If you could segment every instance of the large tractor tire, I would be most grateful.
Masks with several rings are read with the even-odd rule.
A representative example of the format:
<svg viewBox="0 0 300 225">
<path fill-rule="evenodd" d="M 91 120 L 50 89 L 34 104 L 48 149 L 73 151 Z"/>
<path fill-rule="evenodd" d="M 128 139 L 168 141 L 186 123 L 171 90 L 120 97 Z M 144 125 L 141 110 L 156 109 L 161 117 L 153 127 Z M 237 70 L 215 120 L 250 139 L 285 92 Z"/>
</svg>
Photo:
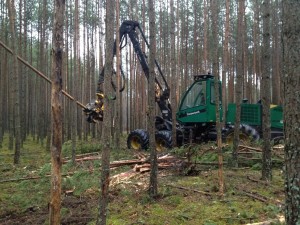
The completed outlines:
<svg viewBox="0 0 300 225">
<path fill-rule="evenodd" d="M 258 132 L 252 127 L 248 125 L 242 124 L 240 126 L 240 131 L 239 135 L 240 143 L 244 145 L 250 144 L 251 142 L 255 142 L 259 140 L 260 138 L 260 136 Z M 227 126 L 223 131 L 223 137 L 224 143 L 228 144 L 229 145 L 233 145 L 234 135 L 234 126 Z"/>
<path fill-rule="evenodd" d="M 156 148 L 157 152 L 163 152 L 171 148 L 172 146 L 172 133 L 173 132 L 164 130 L 165 131 L 157 131 L 155 136 L 156 142 Z"/>
<path fill-rule="evenodd" d="M 142 129 L 137 129 L 130 132 L 130 133 L 127 139 L 127 145 L 129 149 L 138 150 L 147 149 L 149 145 L 149 135 L 147 131 Z"/>
</svg>

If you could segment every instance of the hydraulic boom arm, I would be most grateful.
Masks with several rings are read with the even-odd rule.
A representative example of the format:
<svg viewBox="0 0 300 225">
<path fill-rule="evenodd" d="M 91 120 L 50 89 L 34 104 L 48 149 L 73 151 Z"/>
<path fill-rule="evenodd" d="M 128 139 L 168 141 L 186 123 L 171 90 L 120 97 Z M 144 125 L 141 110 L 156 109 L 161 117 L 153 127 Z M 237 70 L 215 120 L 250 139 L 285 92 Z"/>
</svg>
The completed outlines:
<svg viewBox="0 0 300 225">
<path fill-rule="evenodd" d="M 127 44 L 127 38 L 129 37 L 133 46 L 135 52 L 145 75 L 148 80 L 149 77 L 149 68 L 146 55 L 142 50 L 141 46 L 138 39 L 138 30 L 146 44 L 146 45 L 149 50 L 149 44 L 138 22 L 132 21 L 127 20 L 122 23 L 119 30 L 120 39 L 120 43 L 118 45 L 121 51 Z M 155 99 L 161 111 L 163 118 L 170 121 L 172 117 L 171 107 L 169 101 L 170 90 L 167 82 L 157 61 L 155 61 L 156 68 L 163 82 L 163 86 L 159 81 L 157 77 L 155 77 L 156 87 L 155 93 L 156 93 Z M 103 109 L 104 111 L 103 102 L 103 98 L 107 96 L 104 94 L 100 87 L 104 80 L 104 67 L 102 71 L 99 76 L 97 92 L 97 97 L 96 101 L 87 105 L 85 110 L 84 110 L 88 117 L 88 122 L 95 122 L 98 120 L 103 121 Z M 114 57 L 116 54 L 117 44 L 115 40 L 113 53 Z M 116 85 L 111 81 L 114 90 L 116 90 Z M 119 91 L 123 91 L 125 86 L 123 86 Z M 124 74 L 121 69 L 121 73 L 124 79 Z"/>
</svg>

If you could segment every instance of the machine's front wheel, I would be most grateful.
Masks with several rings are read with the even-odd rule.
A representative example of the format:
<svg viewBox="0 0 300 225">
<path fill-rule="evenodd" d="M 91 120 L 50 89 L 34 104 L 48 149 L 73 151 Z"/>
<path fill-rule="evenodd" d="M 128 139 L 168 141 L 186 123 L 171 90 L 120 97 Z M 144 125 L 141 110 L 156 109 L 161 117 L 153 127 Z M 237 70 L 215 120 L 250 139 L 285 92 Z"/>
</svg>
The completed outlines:
<svg viewBox="0 0 300 225">
<path fill-rule="evenodd" d="M 142 129 L 138 129 L 131 131 L 127 139 L 127 145 L 129 149 L 137 150 L 146 149 L 148 148 L 149 144 L 149 135 L 147 131 Z"/>
<path fill-rule="evenodd" d="M 157 152 L 162 152 L 167 150 L 171 148 L 172 146 L 172 132 L 170 131 L 158 131 L 155 136 L 156 142 L 156 148 Z"/>
<path fill-rule="evenodd" d="M 239 135 L 240 143 L 246 145 L 250 143 L 250 142 L 257 141 L 260 139 L 260 136 L 258 132 L 252 127 L 248 125 L 242 124 L 241 123 L 239 130 Z M 224 134 L 223 139 L 225 143 L 229 145 L 233 145 L 234 135 L 234 126 L 230 126 L 226 128 L 227 130 Z"/>
</svg>

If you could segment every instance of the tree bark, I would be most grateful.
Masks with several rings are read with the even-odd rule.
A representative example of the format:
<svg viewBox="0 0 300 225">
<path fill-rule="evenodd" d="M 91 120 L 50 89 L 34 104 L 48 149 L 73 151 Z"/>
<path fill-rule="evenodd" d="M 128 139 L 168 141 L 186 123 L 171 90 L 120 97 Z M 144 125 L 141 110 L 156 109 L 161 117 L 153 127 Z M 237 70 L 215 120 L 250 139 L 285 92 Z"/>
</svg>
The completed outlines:
<svg viewBox="0 0 300 225">
<path fill-rule="evenodd" d="M 107 209 L 109 198 L 108 194 L 109 190 L 109 180 L 110 172 L 109 168 L 110 164 L 111 138 L 111 120 L 110 122 L 111 114 L 111 109 L 113 105 L 112 101 L 110 100 L 111 90 L 111 77 L 113 70 L 113 53 L 115 26 L 115 14 L 114 1 L 107 1 L 106 4 L 105 32 L 106 50 L 105 59 L 104 82 L 104 95 L 105 93 L 104 104 L 105 108 L 104 113 L 104 117 L 102 135 L 103 142 L 102 159 L 102 165 L 101 163 L 102 170 L 100 182 L 100 191 L 101 189 L 99 204 L 99 209 L 97 221 L 97 225 L 105 225 L 107 221 Z"/>
<path fill-rule="evenodd" d="M 208 6 L 208 0 L 203 0 L 204 4 L 204 13 L 203 17 L 204 17 L 203 33 L 204 37 L 203 42 L 203 65 L 205 75 L 208 71 L 208 38 Z"/>
<path fill-rule="evenodd" d="M 115 133 L 115 145 L 116 149 L 119 149 L 120 147 L 120 137 L 122 132 L 121 129 L 121 119 L 122 113 L 121 100 L 120 85 L 121 87 L 120 81 L 121 83 L 121 74 L 120 67 L 121 65 L 120 50 L 119 46 L 120 38 L 117 31 L 116 40 L 116 76 L 117 84 L 116 97 L 116 101 L 115 124 L 115 128 L 116 126 Z M 116 0 L 116 28 L 118 29 L 120 26 L 120 9 L 119 0 Z"/>
<path fill-rule="evenodd" d="M 282 104 L 281 95 L 282 97 L 281 86 L 281 78 L 280 80 L 281 75 L 280 71 L 282 59 L 280 41 L 280 27 L 279 18 L 281 10 L 281 5 L 279 5 L 278 0 L 276 0 L 273 4 L 274 7 L 272 9 L 273 12 L 272 17 L 273 36 L 272 47 L 272 62 L 273 60 L 272 67 L 273 65 L 272 72 L 272 103 L 275 104 Z"/>
<path fill-rule="evenodd" d="M 14 160 L 14 164 L 19 164 L 20 160 L 21 140 L 21 131 L 20 110 L 20 106 L 19 99 L 20 101 L 19 90 L 19 69 L 17 55 L 17 42 L 15 24 L 15 14 L 16 16 L 15 9 L 14 0 L 7 0 L 8 9 L 10 22 L 11 37 L 13 56 L 13 75 L 14 79 L 13 88 L 13 110 L 14 108 L 12 115 L 14 116 L 15 134 L 15 149 Z"/>
<path fill-rule="evenodd" d="M 285 146 L 285 190 L 286 198 L 285 211 L 286 223 L 289 225 L 296 225 L 300 224 L 300 155 L 300 119 L 299 115 L 300 109 L 300 94 L 299 90 L 300 84 L 300 69 L 299 65 L 300 57 L 300 13 L 299 15 L 300 2 L 293 0 L 282 1 L 283 9 L 283 58 L 283 66 L 284 102 L 284 124 Z"/>
<path fill-rule="evenodd" d="M 226 119 L 227 103 L 227 84 L 226 86 L 228 69 L 229 68 L 228 64 L 228 60 L 229 52 L 228 54 L 229 42 L 229 19 L 230 9 L 229 4 L 230 4 L 229 0 L 226 0 L 226 4 L 225 29 L 225 33 L 223 51 L 223 57 L 222 76 L 222 97 L 223 115 L 223 123 L 224 123 Z"/>
<path fill-rule="evenodd" d="M 261 97 L 262 95 L 262 120 L 263 142 L 262 168 L 262 179 L 269 181 L 272 179 L 271 160 L 270 125 L 271 127 L 270 120 L 270 90 L 271 86 L 270 81 L 271 83 L 270 75 L 271 69 L 270 38 L 270 0 L 265 0 L 262 5 L 263 9 L 263 53 L 262 58 L 263 62 L 262 84 Z"/>
<path fill-rule="evenodd" d="M 80 64 L 79 55 L 79 10 L 79 5 L 78 0 L 75 0 L 74 19 L 74 42 L 73 46 L 74 50 L 74 62 L 75 60 L 74 67 L 74 74 L 72 82 L 73 90 L 73 94 L 77 100 L 79 96 L 77 88 L 74 87 L 79 84 L 79 80 L 80 82 L 79 76 L 80 72 L 78 66 Z M 78 125 L 77 120 L 78 116 L 76 115 L 78 114 L 76 102 L 73 102 L 72 105 L 72 135 L 71 133 L 72 139 L 72 163 L 75 164 L 76 147 L 77 135 L 77 129 Z"/>
<path fill-rule="evenodd" d="M 237 39 L 237 67 L 236 84 L 235 88 L 236 100 L 236 111 L 235 126 L 234 135 L 233 150 L 232 154 L 233 158 L 233 166 L 238 167 L 237 154 L 239 142 L 240 125 L 241 115 L 240 117 L 241 111 L 242 92 L 243 80 L 243 76 L 244 78 L 243 71 L 244 73 L 243 64 L 243 38 L 241 35 L 243 30 L 244 8 L 245 1 L 244 0 L 240 0 L 239 2 L 238 0 L 238 18 Z"/>
<path fill-rule="evenodd" d="M 175 112 L 177 107 L 176 94 L 176 59 L 175 36 L 175 17 L 174 12 L 175 14 L 174 1 L 170 0 L 171 24 L 170 34 L 171 42 L 170 54 L 171 62 L 171 72 L 170 76 L 171 80 L 171 97 L 172 117 L 172 143 L 173 147 L 176 147 L 177 145 L 176 124 L 176 114 Z"/>
<path fill-rule="evenodd" d="M 52 87 L 51 96 L 52 118 L 52 125 L 53 129 L 52 134 L 51 159 L 51 199 L 49 205 L 50 220 L 50 224 L 59 225 L 61 220 L 60 212 L 61 206 L 61 172 L 62 158 L 61 154 L 62 142 L 62 72 L 63 44 L 63 28 L 64 16 L 65 0 L 55 0 L 55 6 L 54 25 L 53 34 L 52 67 Z"/>
<path fill-rule="evenodd" d="M 221 129 L 220 116 L 220 91 L 218 67 L 218 56 L 219 58 L 218 49 L 218 31 L 219 23 L 218 25 L 219 6 L 220 2 L 216 0 L 212 2 L 211 8 L 212 14 L 211 12 L 212 18 L 212 23 L 213 31 L 212 29 L 213 43 L 213 69 L 214 81 L 215 99 L 216 115 L 216 119 L 217 141 L 218 155 L 219 169 L 218 173 L 219 179 L 219 192 L 222 197 L 224 194 L 224 187 L 223 168 L 223 164 L 222 143 Z"/>
<path fill-rule="evenodd" d="M 149 64 L 149 68 L 148 91 L 148 127 L 150 139 L 149 140 L 149 147 L 151 152 L 150 154 L 151 170 L 150 175 L 149 194 L 152 198 L 156 197 L 158 193 L 157 174 L 157 155 L 155 143 L 155 69 L 156 41 L 155 13 L 154 8 L 154 4 L 153 0 L 148 0 L 149 14 L 150 47 Z"/>
</svg>

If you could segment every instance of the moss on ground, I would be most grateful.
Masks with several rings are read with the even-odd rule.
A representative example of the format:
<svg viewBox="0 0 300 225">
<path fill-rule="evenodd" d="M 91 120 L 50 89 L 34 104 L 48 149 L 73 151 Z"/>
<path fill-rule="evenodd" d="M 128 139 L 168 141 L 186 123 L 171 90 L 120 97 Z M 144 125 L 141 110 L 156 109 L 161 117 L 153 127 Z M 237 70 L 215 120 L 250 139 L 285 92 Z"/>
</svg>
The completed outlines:
<svg viewBox="0 0 300 225">
<path fill-rule="evenodd" d="M 261 175 L 259 170 L 247 169 L 239 169 L 235 170 L 225 167 L 224 172 L 226 192 L 222 198 L 218 194 L 218 171 L 213 167 L 200 167 L 196 176 L 184 176 L 173 170 L 163 170 L 159 172 L 159 197 L 155 200 L 150 199 L 147 192 L 149 177 L 148 173 L 141 174 L 127 181 L 114 185 L 110 190 L 110 201 L 108 215 L 108 224 L 120 225 L 133 224 L 161 225 L 170 224 L 202 224 L 206 225 L 239 224 L 262 221 L 275 217 L 279 214 L 283 214 L 280 202 L 284 201 L 283 182 L 283 174 L 278 168 L 273 171 L 273 180 L 271 184 L 252 181 L 259 180 Z M 22 221 L 23 224 L 47 224 L 48 218 L 48 208 L 50 183 L 49 174 L 51 169 L 49 153 L 38 143 L 31 138 L 26 141 L 22 150 L 21 163 L 17 166 L 13 165 L 13 156 L 11 151 L 7 149 L 7 136 L 5 138 L 1 152 L 0 180 L 14 179 L 28 177 L 40 176 L 40 179 L 0 183 L 0 224 L 13 224 L 17 221 Z M 100 160 L 80 162 L 75 165 L 68 163 L 63 165 L 62 195 L 62 220 L 69 224 L 95 224 L 98 210 L 99 183 L 100 171 Z M 90 140 L 90 146 L 85 143 L 78 143 L 77 153 L 79 154 L 101 150 L 101 146 L 95 140 Z M 111 160 L 131 159 L 134 155 L 128 150 L 113 150 Z M 267 202 L 262 202 L 246 195 L 245 192 L 249 192 L 267 197 Z M 130 170 L 132 168 L 128 166 L 112 170 L 112 175 Z M 63 154 L 70 157 L 70 142 L 66 142 L 64 146 Z M 216 160 L 213 156 L 200 157 L 199 161 L 209 160 Z M 212 195 L 203 195 L 192 190 L 208 192 Z M 183 187 L 190 190 L 179 189 Z M 70 194 L 66 193 L 73 190 Z"/>
</svg>

